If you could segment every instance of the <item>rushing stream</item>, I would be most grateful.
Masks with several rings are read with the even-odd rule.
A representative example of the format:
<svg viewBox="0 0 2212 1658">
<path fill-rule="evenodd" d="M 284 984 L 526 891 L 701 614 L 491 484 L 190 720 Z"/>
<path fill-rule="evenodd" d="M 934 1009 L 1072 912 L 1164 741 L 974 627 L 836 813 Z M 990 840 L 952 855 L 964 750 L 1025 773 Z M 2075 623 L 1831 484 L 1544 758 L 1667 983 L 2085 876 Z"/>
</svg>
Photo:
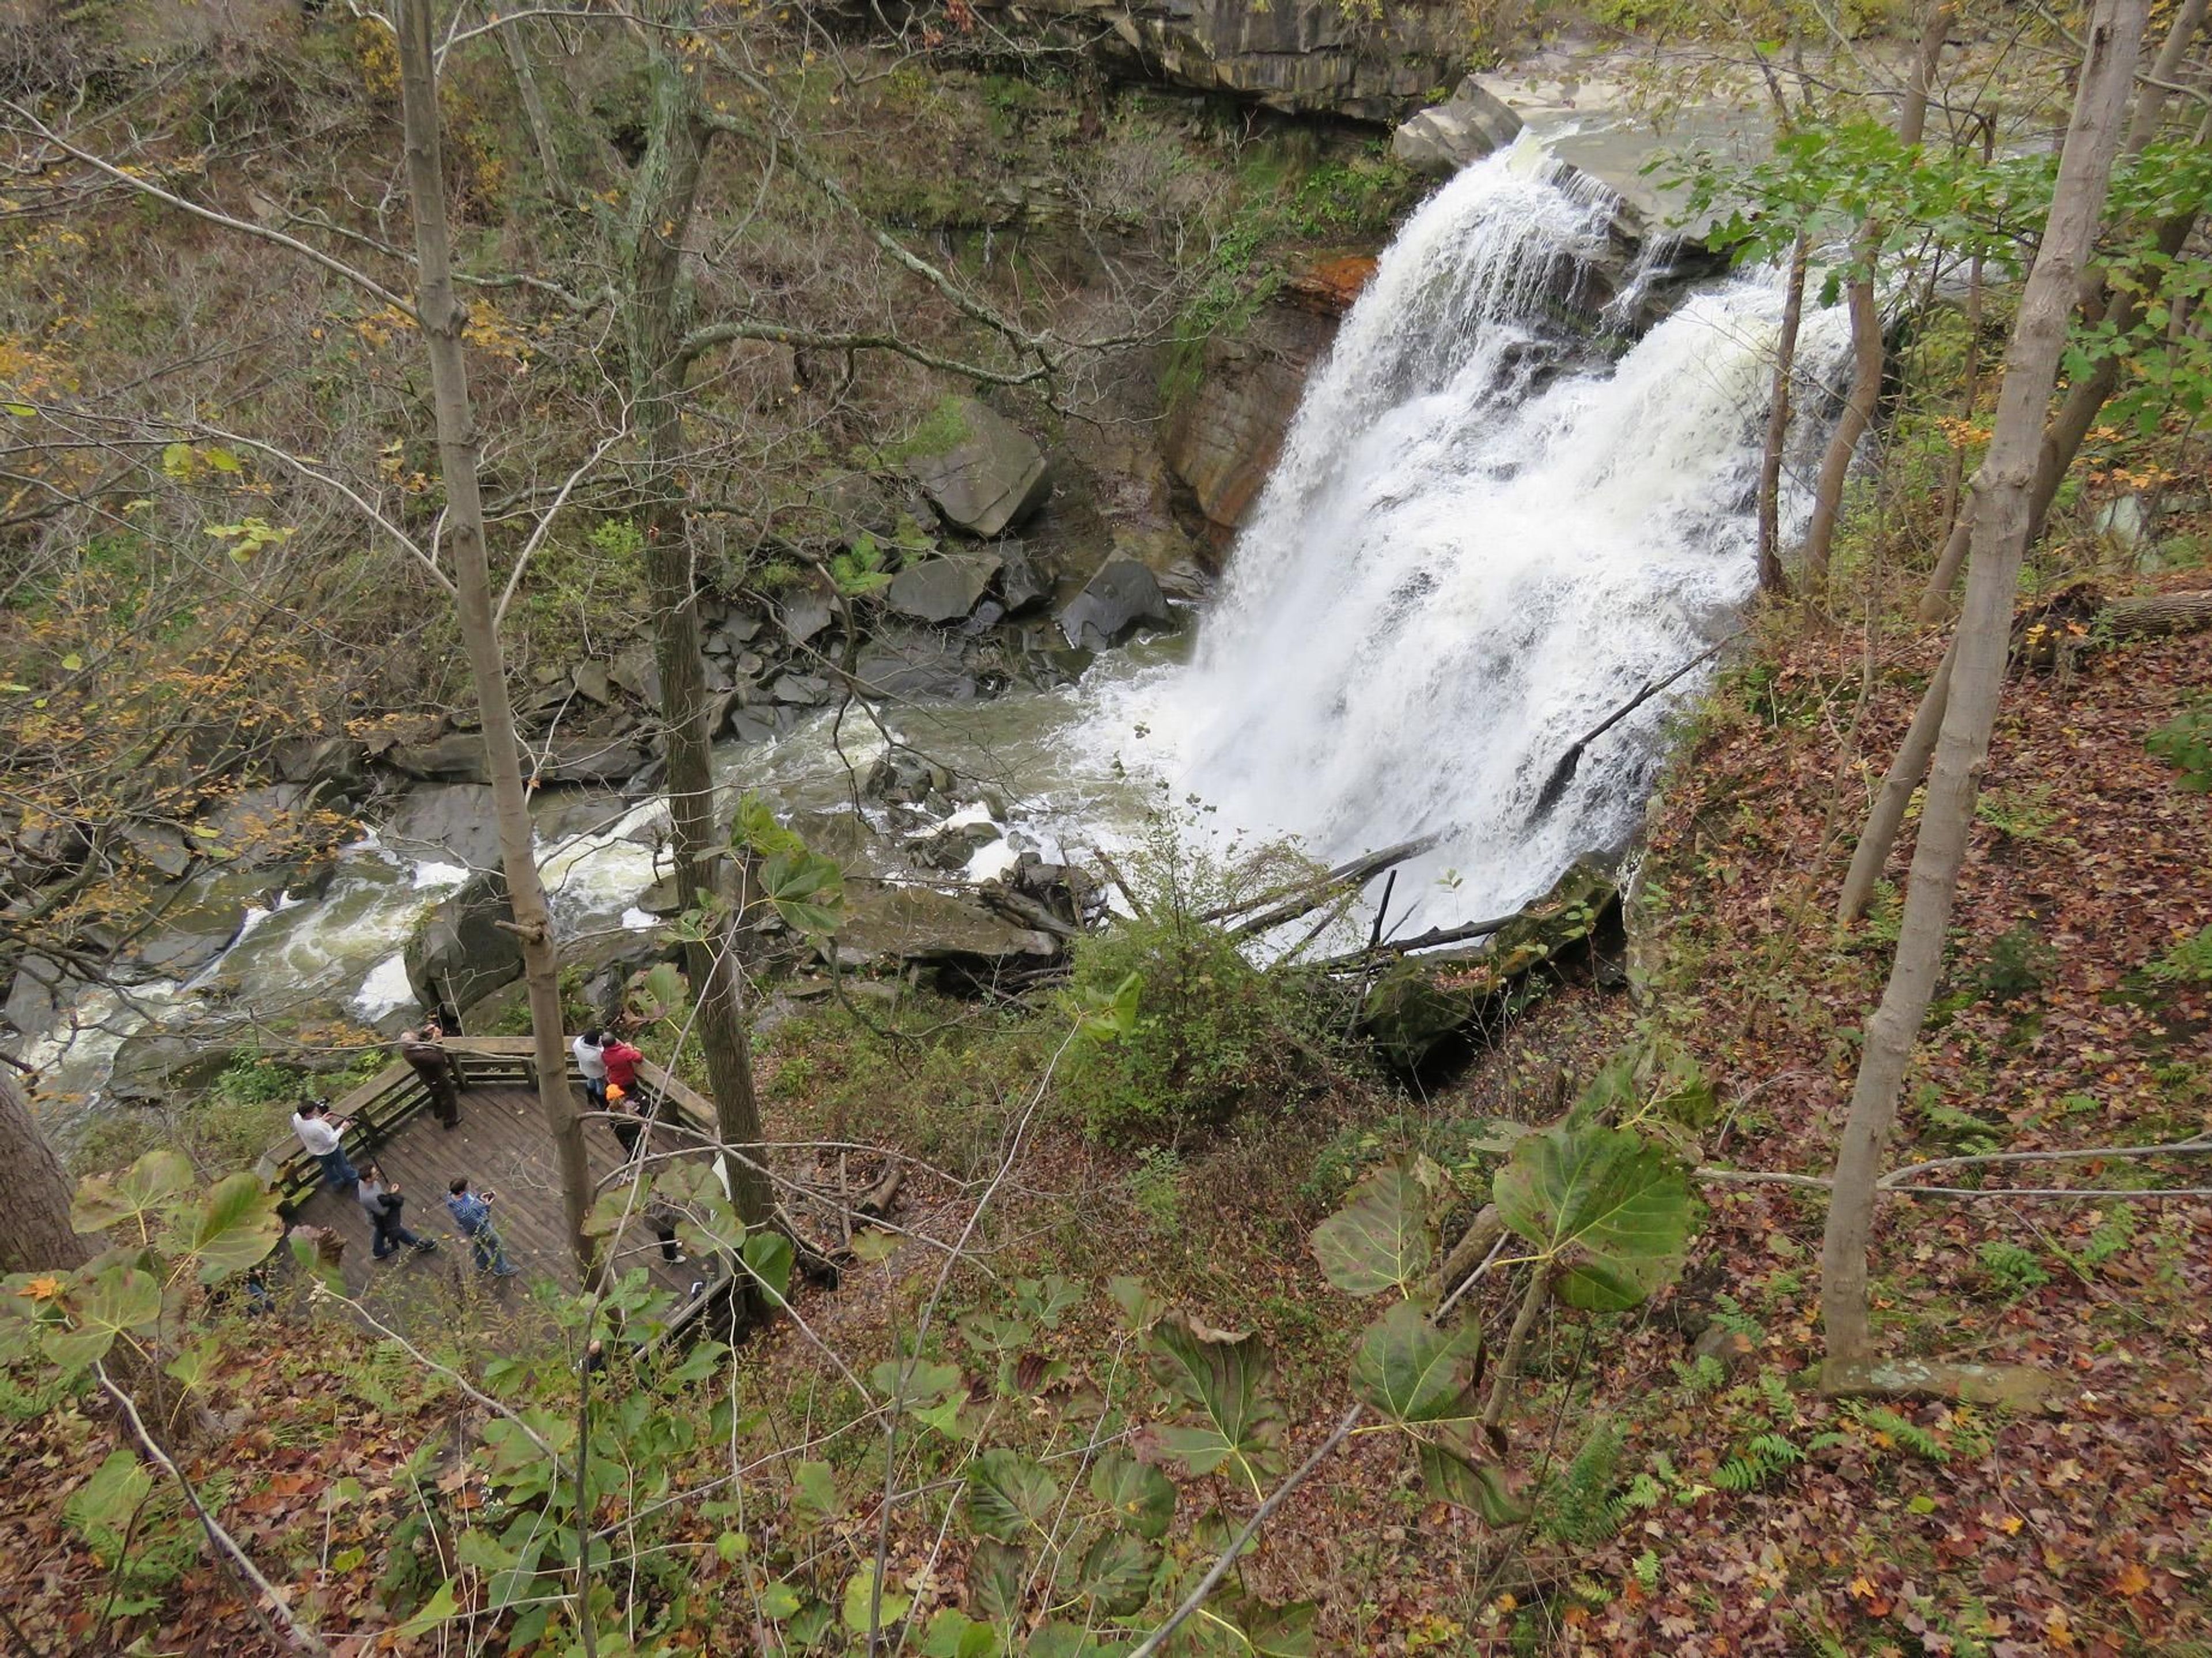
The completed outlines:
<svg viewBox="0 0 2212 1658">
<path fill-rule="evenodd" d="M 1724 635 L 1754 585 L 1754 488 L 1781 295 L 1775 280 L 1728 280 L 1700 288 L 1614 361 L 1558 319 L 1605 247 L 1612 204 L 1598 189 L 1551 183 L 1544 152 L 1529 141 L 1457 175 L 1428 200 L 1390 246 L 1313 381 L 1192 655 L 1169 642 L 1106 655 L 1078 687 L 888 714 L 902 738 L 994 786 L 1008 805 L 1009 841 L 978 852 L 970 873 L 988 875 L 1024 844 L 1053 854 L 1126 838 L 1157 781 L 1203 799 L 1237 830 L 1294 835 L 1330 859 L 1416 836 L 1436 837 L 1419 872 L 1452 879 L 1399 884 L 1437 922 L 1498 914 L 1543 891 L 1575 856 L 1627 841 L 1658 763 L 1665 721 L 1700 685 L 1686 677 L 1590 746 L 1565 795 L 1539 811 L 1545 780 L 1574 739 Z M 398 950 L 422 913 L 466 872 L 398 858 L 373 837 L 349 849 L 320 896 L 255 914 L 227 953 L 189 982 L 91 995 L 77 1007 L 77 1034 L 34 1048 L 52 1092 L 95 1099 L 118 1042 L 131 1029 L 200 1013 L 212 987 L 233 1007 L 313 1004 L 371 1020 L 412 1008 Z M 547 879 L 563 930 L 653 926 L 635 904 L 658 874 L 647 832 L 659 805 L 648 800 L 541 837 Z M 726 752 L 725 776 L 787 807 L 834 807 L 851 798 L 824 714 L 774 742 Z M 1801 385 L 1826 382 L 1847 345 L 1840 312 L 1813 311 L 1801 344 Z M 873 726 L 848 714 L 839 746 L 858 765 L 881 750 Z M 1784 534 L 1803 510 L 1805 489 L 1784 489 Z"/>
</svg>

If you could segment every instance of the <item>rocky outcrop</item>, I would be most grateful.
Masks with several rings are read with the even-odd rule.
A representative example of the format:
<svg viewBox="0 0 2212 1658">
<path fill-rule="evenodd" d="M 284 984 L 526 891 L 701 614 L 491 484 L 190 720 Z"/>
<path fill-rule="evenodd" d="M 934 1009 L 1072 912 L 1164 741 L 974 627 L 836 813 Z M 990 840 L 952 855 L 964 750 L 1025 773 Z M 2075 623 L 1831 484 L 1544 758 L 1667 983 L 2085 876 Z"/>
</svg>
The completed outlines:
<svg viewBox="0 0 2212 1658">
<path fill-rule="evenodd" d="M 957 398 L 945 400 L 930 423 L 934 430 L 907 462 L 908 471 L 948 524 L 981 537 L 992 537 L 1020 521 L 1042 501 L 1050 489 L 1048 464 L 1037 445 L 1012 423 L 974 398 Z"/>
<path fill-rule="evenodd" d="M 492 789 L 486 784 L 428 785 L 405 793 L 392 814 L 378 828 L 380 840 L 401 857 L 414 860 L 457 864 L 475 870 L 491 870 L 500 864 L 501 850 Z"/>
<path fill-rule="evenodd" d="M 522 958 L 502 881 L 494 874 L 479 873 L 435 906 L 404 950 L 409 983 L 422 1006 L 458 1012 L 522 975 Z"/>
<path fill-rule="evenodd" d="M 925 623 L 943 625 L 963 620 L 977 607 L 1000 568 L 1000 561 L 994 552 L 927 557 L 906 567 L 892 580 L 884 595 L 884 604 L 892 610 Z"/>
<path fill-rule="evenodd" d="M 847 913 L 836 934 L 839 963 L 848 967 L 886 967 L 907 962 L 952 967 L 975 976 L 1044 966 L 1059 957 L 1062 943 L 1049 932 L 1018 925 L 996 914 L 975 897 L 921 887 L 848 884 Z"/>
<path fill-rule="evenodd" d="M 1101 651 L 1123 641 L 1139 625 L 1166 626 L 1173 618 L 1158 580 L 1147 567 L 1127 557 L 1109 560 L 1060 616 L 1060 625 L 1071 647 Z"/>
<path fill-rule="evenodd" d="M 1263 485 L 1300 402 L 1309 372 L 1334 338 L 1334 320 L 1321 308 L 1280 303 L 1264 307 L 1237 337 L 1217 336 L 1204 347 L 1196 383 L 1177 403 L 1164 434 L 1167 458 L 1221 544 L 1243 524 Z"/>
<path fill-rule="evenodd" d="M 1375 11 L 1327 0 L 980 0 L 975 8 L 992 24 L 1016 34 L 1042 33 L 1052 39 L 1080 45 L 1100 67 L 1120 77 L 1231 95 L 1288 113 L 1333 115 L 1378 125 L 1399 119 L 1462 70 L 1472 36 L 1461 0 L 1383 0 Z"/>
<path fill-rule="evenodd" d="M 1419 112 L 1397 128 L 1393 136 L 1393 154 L 1401 162 L 1418 172 L 1445 176 L 1513 143 L 1524 129 L 1521 117 L 1471 75 L 1462 81 L 1452 97 L 1444 103 Z"/>
</svg>

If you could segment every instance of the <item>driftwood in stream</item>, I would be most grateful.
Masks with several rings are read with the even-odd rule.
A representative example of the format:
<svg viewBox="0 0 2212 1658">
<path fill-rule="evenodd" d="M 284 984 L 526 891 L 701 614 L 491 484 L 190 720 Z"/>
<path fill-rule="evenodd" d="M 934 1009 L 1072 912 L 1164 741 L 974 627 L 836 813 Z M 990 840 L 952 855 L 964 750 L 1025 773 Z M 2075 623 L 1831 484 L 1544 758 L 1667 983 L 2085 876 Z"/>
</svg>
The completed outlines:
<svg viewBox="0 0 2212 1658">
<path fill-rule="evenodd" d="M 1601 926 L 1618 912 L 1618 888 L 1611 872 L 1587 860 L 1575 865 L 1546 896 L 1497 926 L 1480 949 L 1401 960 L 1379 980 L 1364 999 L 1360 1022 L 1382 1054 L 1395 1065 L 1411 1070 L 1440 1042 L 1478 1021 L 1530 973 L 1593 941 Z"/>
<path fill-rule="evenodd" d="M 1225 930 L 1231 938 L 1252 937 L 1312 912 L 1341 895 L 1346 890 L 1360 887 L 1376 876 L 1431 849 L 1436 844 L 1433 836 L 1401 842 L 1364 855 L 1328 871 L 1310 882 L 1279 890 L 1254 902 L 1261 906 Z M 1251 906 L 1240 906 L 1209 912 L 1197 919 L 1205 921 L 1224 920 Z"/>
</svg>

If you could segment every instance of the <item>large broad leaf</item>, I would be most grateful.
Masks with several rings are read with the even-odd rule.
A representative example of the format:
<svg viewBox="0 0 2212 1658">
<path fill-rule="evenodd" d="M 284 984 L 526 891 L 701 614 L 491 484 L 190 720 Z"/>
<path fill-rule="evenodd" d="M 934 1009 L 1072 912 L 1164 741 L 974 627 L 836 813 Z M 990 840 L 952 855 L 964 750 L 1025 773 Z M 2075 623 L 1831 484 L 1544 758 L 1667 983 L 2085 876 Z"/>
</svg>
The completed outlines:
<svg viewBox="0 0 2212 1658">
<path fill-rule="evenodd" d="M 1220 1614 L 1236 1631 L 1237 1637 L 1231 1649 L 1256 1658 L 1310 1658 L 1317 1650 L 1315 1627 L 1317 1606 L 1309 1600 L 1273 1606 L 1249 1596 L 1223 1603 Z"/>
<path fill-rule="evenodd" d="M 1007 1544 L 1025 1540 L 1033 1533 L 1048 1535 L 1060 1498 L 1060 1487 L 1051 1475 L 1010 1449 L 996 1448 L 984 1453 L 969 1469 L 967 1494 L 970 1522 L 980 1534 Z"/>
<path fill-rule="evenodd" d="M 1618 1310 L 1638 1304 L 1679 1272 L 1691 1216 L 1689 1189 L 1680 1164 L 1671 1155 L 1627 1131 L 1562 1125 L 1525 1138 L 1493 1181 L 1493 1198 L 1509 1227 L 1535 1247 L 1554 1271 L 1556 1292 L 1569 1304 L 1590 1310 Z"/>
<path fill-rule="evenodd" d="M 817 937 L 834 932 L 843 918 L 842 868 L 833 860 L 808 852 L 779 853 L 765 859 L 757 873 L 762 890 L 787 927 L 799 933 Z"/>
<path fill-rule="evenodd" d="M 872 1628 L 879 1631 L 894 1627 L 904 1618 L 912 1603 L 912 1595 L 896 1592 L 886 1583 L 879 1594 L 876 1588 L 876 1563 L 870 1562 L 847 1581 L 842 1598 L 841 1614 L 847 1629 L 857 1635 L 866 1636 Z"/>
<path fill-rule="evenodd" d="M 210 1285 L 263 1260 L 275 1247 L 283 1230 L 276 1197 L 253 1173 L 242 1171 L 223 1177 L 208 1193 L 193 1217 L 189 1238 L 190 1253 L 198 1259 L 198 1279 Z"/>
<path fill-rule="evenodd" d="M 793 1247 L 789 1239 L 779 1232 L 760 1231 L 746 1238 L 739 1252 L 742 1260 L 773 1305 L 784 1304 L 795 1260 Z"/>
<path fill-rule="evenodd" d="M 1072 1588 L 1091 1603 L 1098 1613 L 1111 1618 L 1133 1612 L 1148 1599 L 1158 1559 L 1158 1552 L 1130 1533 L 1111 1531 L 1097 1539 L 1083 1556 Z"/>
<path fill-rule="evenodd" d="M 1002 1649 L 996 1630 L 988 1623 L 975 1620 L 957 1609 L 947 1607 L 933 1613 L 919 1649 L 925 1658 L 996 1658 Z"/>
<path fill-rule="evenodd" d="M 1481 1351 L 1481 1330 L 1472 1322 L 1455 1331 L 1438 1330 L 1418 1304 L 1404 1301 L 1394 1306 L 1366 1332 L 1354 1360 L 1352 1380 L 1357 1395 L 1391 1420 L 1407 1425 L 1469 1419 L 1475 1414 L 1470 1397 Z"/>
<path fill-rule="evenodd" d="M 1346 1206 L 1314 1230 L 1310 1244 L 1332 1285 L 1355 1296 L 1371 1296 L 1393 1289 L 1408 1296 L 1428 1269 L 1435 1249 L 1429 1226 L 1427 1185 L 1418 1163 L 1395 1163 L 1372 1173 L 1357 1186 Z"/>
<path fill-rule="evenodd" d="M 1142 1538 L 1158 1540 L 1171 1527 L 1176 1501 L 1176 1488 L 1164 1474 L 1125 1451 L 1111 1450 L 1101 1455 L 1092 1471 L 1089 1484 L 1093 1497 L 1112 1512 L 1117 1522 Z"/>
<path fill-rule="evenodd" d="M 69 1500 L 65 1511 L 70 1521 L 81 1526 L 120 1532 L 126 1530 L 133 1515 L 152 1491 L 153 1478 L 132 1453 L 119 1449 L 111 1453 L 92 1475 Z"/>
<path fill-rule="evenodd" d="M 1263 1477 L 1279 1469 L 1273 1450 L 1285 1427 L 1280 1408 L 1267 1390 L 1273 1364 L 1255 1334 L 1214 1330 L 1181 1313 L 1163 1316 L 1152 1333 L 1150 1357 L 1153 1373 L 1195 1421 L 1159 1430 L 1159 1443 L 1195 1473 L 1207 1474 L 1231 1465 L 1257 1493 Z"/>
<path fill-rule="evenodd" d="M 739 799 L 733 817 L 732 844 L 763 857 L 804 853 L 805 845 L 799 835 L 777 821 L 772 806 L 759 794 L 748 793 Z"/>
<path fill-rule="evenodd" d="M 150 1211 L 167 1199 L 189 1187 L 196 1178 L 191 1163 L 180 1153 L 166 1148 L 147 1152 L 119 1177 L 90 1177 L 81 1184 L 72 1207 L 71 1225 L 79 1233 L 95 1234 Z"/>
<path fill-rule="evenodd" d="M 159 1318 L 161 1303 L 161 1284 L 152 1275 L 135 1268 L 117 1264 L 102 1270 L 80 1296 L 71 1297 L 70 1327 L 49 1327 L 42 1332 L 42 1343 L 51 1360 L 65 1369 L 81 1369 L 102 1357 L 122 1333 L 145 1328 Z"/>
<path fill-rule="evenodd" d="M 977 1544 L 970 1558 L 966 1575 L 970 1611 L 998 1626 L 1012 1625 L 1019 1622 L 1029 1570 L 1027 1558 L 1022 1551 L 998 1541 L 986 1540 Z"/>
<path fill-rule="evenodd" d="M 1464 1442 L 1441 1435 L 1419 1441 L 1419 1459 L 1424 1483 L 1431 1497 L 1474 1511 L 1489 1525 L 1498 1527 L 1516 1523 L 1528 1516 L 1527 1506 L 1512 1497 L 1498 1468 L 1469 1452 Z"/>
</svg>

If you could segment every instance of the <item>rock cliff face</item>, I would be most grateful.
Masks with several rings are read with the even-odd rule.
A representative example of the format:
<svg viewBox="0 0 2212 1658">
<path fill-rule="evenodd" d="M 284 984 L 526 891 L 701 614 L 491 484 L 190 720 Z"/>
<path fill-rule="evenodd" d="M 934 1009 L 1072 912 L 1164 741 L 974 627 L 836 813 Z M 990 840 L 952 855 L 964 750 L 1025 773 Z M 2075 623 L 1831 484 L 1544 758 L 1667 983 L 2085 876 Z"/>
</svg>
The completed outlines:
<svg viewBox="0 0 2212 1658">
<path fill-rule="evenodd" d="M 1337 0 L 1277 0 L 1271 6 L 1238 0 L 979 0 L 975 9 L 1016 33 L 1037 32 L 1081 41 L 1110 72 L 1131 78 L 1238 96 L 1285 112 L 1331 115 L 1378 124 L 1401 119 L 1455 81 L 1465 64 L 1469 33 L 1461 0 L 1383 0 L 1378 15 L 1368 18 Z"/>
</svg>

